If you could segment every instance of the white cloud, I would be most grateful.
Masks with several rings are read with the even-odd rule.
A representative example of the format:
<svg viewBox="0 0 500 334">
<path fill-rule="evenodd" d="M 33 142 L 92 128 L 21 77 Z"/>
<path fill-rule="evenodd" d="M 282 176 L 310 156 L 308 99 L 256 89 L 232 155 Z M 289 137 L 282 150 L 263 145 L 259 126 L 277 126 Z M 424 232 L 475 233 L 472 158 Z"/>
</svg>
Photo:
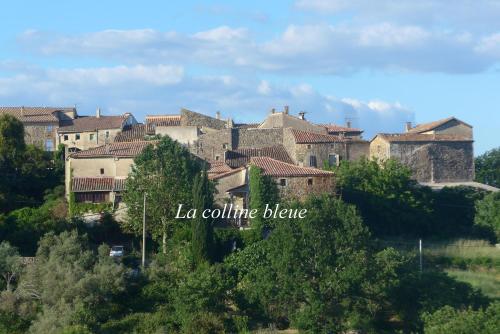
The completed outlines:
<svg viewBox="0 0 500 334">
<path fill-rule="evenodd" d="M 496 33 L 482 38 L 480 42 L 475 49 L 477 52 L 495 57 L 496 57 L 500 58 L 500 33 Z"/>
<path fill-rule="evenodd" d="M 97 105 L 102 107 L 104 112 L 111 113 L 133 112 L 139 119 L 143 119 L 146 113 L 176 113 L 182 106 L 212 115 L 217 110 L 239 122 L 250 121 L 259 121 L 267 115 L 269 109 L 289 105 L 292 113 L 306 110 L 308 119 L 320 123 L 331 122 L 344 124 L 347 117 L 353 119 L 354 125 L 365 128 L 367 139 L 376 131 L 399 131 L 404 120 L 413 119 L 413 113 L 396 103 L 377 101 L 367 103 L 353 99 L 341 99 L 320 94 L 309 84 L 305 82 L 289 86 L 284 86 L 251 76 L 242 81 L 240 76 L 229 75 L 207 76 L 184 75 L 182 69 L 166 65 L 160 65 L 151 67 L 141 66 L 128 67 L 120 66 L 107 68 L 49 69 L 40 68 L 5 77 L 0 77 L 0 98 L 8 105 L 77 105 L 81 114 L 92 113 Z"/>
<path fill-rule="evenodd" d="M 74 36 L 53 36 L 40 32 L 28 31 L 18 39 L 28 49 L 49 56 L 60 55 L 74 57 L 94 56 L 127 64 L 149 64 L 176 63 L 186 66 L 191 64 L 231 69 L 248 69 L 266 72 L 275 72 L 319 74 L 341 74 L 366 69 L 382 70 L 398 69 L 421 72 L 466 73 L 483 71 L 500 62 L 500 56 L 496 52 L 484 52 L 491 49 L 495 50 L 496 34 L 478 35 L 465 31 L 455 32 L 444 29 L 426 29 L 420 26 L 380 22 L 375 24 L 357 25 L 344 23 L 335 25 L 321 23 L 305 25 L 288 25 L 278 37 L 257 42 L 246 29 L 223 26 L 189 35 L 175 32 L 163 32 L 150 29 L 138 30 L 109 30 Z"/>
</svg>

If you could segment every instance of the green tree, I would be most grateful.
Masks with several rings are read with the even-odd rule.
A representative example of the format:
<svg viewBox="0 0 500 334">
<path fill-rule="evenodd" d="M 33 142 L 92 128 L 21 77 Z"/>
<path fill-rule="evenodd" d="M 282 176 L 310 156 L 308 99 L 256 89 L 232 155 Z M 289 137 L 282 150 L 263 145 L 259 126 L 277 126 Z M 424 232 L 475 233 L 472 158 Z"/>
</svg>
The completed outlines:
<svg viewBox="0 0 500 334">
<path fill-rule="evenodd" d="M 424 315 L 424 320 L 425 324 L 424 331 L 427 334 L 439 334 L 443 333 L 452 334 L 467 334 L 471 333 L 492 334 L 498 333 L 500 329 L 500 302 L 495 302 L 485 309 L 474 310 L 470 308 L 463 310 L 459 310 L 446 306 L 432 313 L 428 313 Z"/>
<path fill-rule="evenodd" d="M 248 305 L 252 305 L 254 316 L 266 316 L 281 329 L 290 325 L 306 332 L 338 332 L 350 329 L 368 329 L 388 299 L 386 292 L 397 283 L 397 270 L 401 262 L 396 252 L 386 252 L 378 255 L 372 254 L 368 247 L 369 233 L 353 206 L 347 205 L 341 201 L 327 196 L 309 198 L 301 207 L 309 209 L 304 219 L 278 221 L 267 239 L 256 243 L 230 256 L 225 262 L 238 270 L 240 279 L 236 295 L 242 294 L 243 298 L 239 305 L 248 309 Z"/>
<path fill-rule="evenodd" d="M 12 166 L 15 166 L 24 154 L 25 147 L 24 136 L 24 128 L 22 123 L 16 118 L 8 114 L 0 115 L 0 163 Z"/>
<path fill-rule="evenodd" d="M 274 208 L 274 204 L 279 202 L 279 193 L 276 184 L 272 178 L 263 174 L 262 170 L 255 166 L 251 166 L 249 173 L 249 189 L 250 195 L 249 206 L 251 210 L 257 209 L 257 215 L 252 219 L 251 223 L 256 235 L 257 239 L 261 238 L 266 228 L 270 228 L 270 222 L 262 217 L 266 204 Z"/>
<path fill-rule="evenodd" d="M 21 276 L 16 293 L 25 299 L 26 303 L 37 303 L 39 311 L 30 328 L 31 333 L 58 333 L 69 326 L 78 325 L 96 328 L 98 324 L 108 319 L 113 313 L 120 309 L 120 304 L 116 302 L 118 296 L 126 291 L 126 271 L 123 265 L 115 263 L 105 252 L 100 249 L 99 255 L 90 250 L 86 240 L 74 232 L 64 232 L 58 235 L 50 233 L 40 240 L 40 244 L 34 264 L 28 266 L 25 273 Z"/>
<path fill-rule="evenodd" d="M 415 181 L 411 179 L 411 171 L 396 160 L 390 159 L 382 162 L 364 159 L 357 161 L 343 161 L 339 167 L 335 169 L 339 191 L 342 198 L 349 203 L 355 204 L 359 208 L 364 220 L 374 234 L 379 235 L 398 235 L 402 234 L 422 236 L 433 233 L 433 223 L 431 219 L 432 209 L 432 193 L 429 188 L 418 187 Z"/>
<path fill-rule="evenodd" d="M 3 278 L 5 282 L 7 291 L 11 291 L 13 280 L 17 278 L 21 272 L 22 268 L 21 258 L 16 248 L 11 246 L 9 243 L 4 241 L 5 242 L 0 243 L 0 274 Z"/>
<path fill-rule="evenodd" d="M 496 241 L 500 240 L 500 192 L 494 192 L 485 196 L 483 199 L 476 202 L 476 206 L 475 225 L 479 227 L 487 230 L 495 236 Z"/>
<path fill-rule="evenodd" d="M 207 209 L 211 209 L 213 204 L 213 190 L 206 173 L 195 175 L 193 190 L 193 208 L 197 210 L 197 215 L 192 221 L 192 238 L 191 243 L 193 259 L 195 265 L 199 265 L 200 263 L 210 261 L 212 257 L 213 245 L 213 224 L 211 219 L 206 219 L 202 217 L 202 212 Z"/>
<path fill-rule="evenodd" d="M 134 160 L 135 164 L 127 180 L 126 187 L 123 198 L 128 208 L 128 220 L 123 225 L 126 231 L 139 235 L 142 233 L 143 197 L 145 192 L 147 197 L 146 210 L 147 228 L 155 240 L 162 243 L 163 252 L 166 252 L 167 241 L 173 229 L 176 215 L 179 204 L 183 204 L 185 208 L 190 206 L 192 202 L 192 187 L 194 178 L 202 169 L 202 163 L 191 155 L 188 150 L 165 135 L 159 142 L 155 142 L 150 145 Z"/>
<path fill-rule="evenodd" d="M 496 187 L 500 188 L 500 148 L 496 148 L 485 153 L 475 159 L 475 170 L 476 181 Z"/>
</svg>

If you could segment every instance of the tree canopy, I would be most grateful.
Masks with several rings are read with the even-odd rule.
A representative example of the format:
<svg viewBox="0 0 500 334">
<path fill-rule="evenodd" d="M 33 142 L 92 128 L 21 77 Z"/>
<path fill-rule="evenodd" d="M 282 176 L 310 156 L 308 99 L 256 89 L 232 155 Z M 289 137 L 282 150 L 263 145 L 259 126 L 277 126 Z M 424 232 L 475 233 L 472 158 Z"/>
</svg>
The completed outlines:
<svg viewBox="0 0 500 334">
<path fill-rule="evenodd" d="M 496 148 L 489 151 L 479 156 L 475 160 L 475 171 L 476 181 L 496 187 L 500 189 L 500 148 Z"/>
<path fill-rule="evenodd" d="M 125 230 L 138 235 L 142 233 L 143 197 L 146 192 L 146 212 L 147 230 L 157 242 L 161 242 L 165 251 L 166 242 L 173 229 L 179 203 L 188 208 L 192 203 L 192 193 L 194 177 L 203 169 L 202 163 L 185 148 L 168 137 L 163 137 L 160 141 L 152 143 L 144 149 L 142 153 L 135 158 L 134 165 L 126 183 L 126 190 L 122 196 L 128 208 L 128 220 L 123 226 Z"/>
</svg>

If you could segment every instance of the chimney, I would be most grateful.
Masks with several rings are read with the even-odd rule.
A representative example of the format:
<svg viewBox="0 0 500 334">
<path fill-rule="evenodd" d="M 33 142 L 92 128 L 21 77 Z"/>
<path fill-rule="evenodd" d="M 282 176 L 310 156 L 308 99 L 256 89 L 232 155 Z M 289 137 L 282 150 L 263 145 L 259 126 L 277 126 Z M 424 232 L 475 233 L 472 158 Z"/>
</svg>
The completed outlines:
<svg viewBox="0 0 500 334">
<path fill-rule="evenodd" d="M 23 105 L 21 108 L 21 115 L 24 116 L 24 113 L 25 109 Z"/>
<path fill-rule="evenodd" d="M 217 111 L 216 114 L 216 119 L 220 120 L 221 118 L 221 116 L 220 111 Z"/>
<path fill-rule="evenodd" d="M 405 131 L 408 132 L 409 132 L 409 131 L 412 127 L 412 122 L 406 122 L 405 127 Z"/>
<path fill-rule="evenodd" d="M 347 121 L 346 123 L 346 127 L 349 128 L 351 128 L 351 121 Z"/>
<path fill-rule="evenodd" d="M 288 114 L 289 112 L 289 106 L 284 106 L 284 114 Z"/>
<path fill-rule="evenodd" d="M 101 114 L 101 111 L 99 107 L 97 107 L 96 113 L 96 117 L 99 118 L 100 118 Z"/>
<path fill-rule="evenodd" d="M 304 111 L 302 111 L 298 113 L 299 117 L 301 120 L 305 120 L 305 116 L 306 112 Z"/>
<path fill-rule="evenodd" d="M 275 108 L 272 108 L 271 110 L 271 114 L 275 114 Z"/>
</svg>

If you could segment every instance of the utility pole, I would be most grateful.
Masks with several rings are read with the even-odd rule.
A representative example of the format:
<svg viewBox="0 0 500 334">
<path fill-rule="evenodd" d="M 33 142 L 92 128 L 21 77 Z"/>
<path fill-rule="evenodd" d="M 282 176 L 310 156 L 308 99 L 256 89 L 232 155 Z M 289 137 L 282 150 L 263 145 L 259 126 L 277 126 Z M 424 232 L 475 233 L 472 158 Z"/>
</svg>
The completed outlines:
<svg viewBox="0 0 500 334">
<path fill-rule="evenodd" d="M 422 273 L 423 266 L 422 261 L 422 239 L 419 239 L 419 265 L 420 273 Z"/>
<path fill-rule="evenodd" d="M 143 231 L 142 250 L 142 266 L 143 268 L 145 267 L 145 263 L 146 245 L 146 192 L 144 192 L 143 205 Z"/>
</svg>

